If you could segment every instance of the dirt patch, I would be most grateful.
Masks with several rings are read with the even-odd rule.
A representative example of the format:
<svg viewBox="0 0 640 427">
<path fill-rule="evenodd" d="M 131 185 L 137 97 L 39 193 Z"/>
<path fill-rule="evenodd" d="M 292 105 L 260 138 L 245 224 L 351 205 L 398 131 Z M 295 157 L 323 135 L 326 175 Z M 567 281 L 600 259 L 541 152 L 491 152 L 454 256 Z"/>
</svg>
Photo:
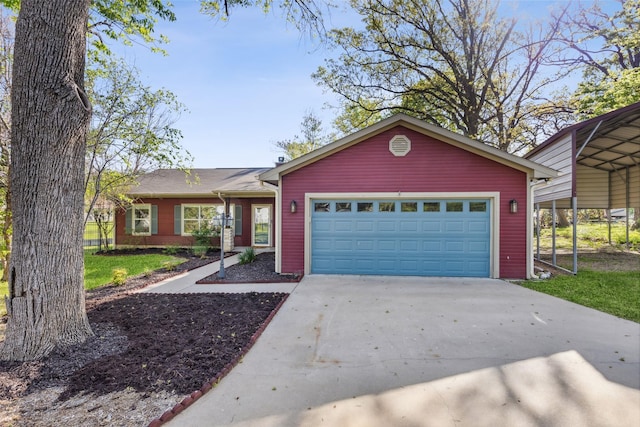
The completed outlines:
<svg viewBox="0 0 640 427">
<path fill-rule="evenodd" d="M 640 253 L 631 251 L 620 250 L 612 247 L 607 247 L 598 250 L 588 251 L 582 250 L 578 252 L 578 271 L 582 270 L 601 271 L 640 271 Z M 556 253 L 556 264 L 568 270 L 573 270 L 573 254 L 569 253 Z M 560 274 L 568 274 L 542 263 L 535 263 L 542 269 Z M 552 255 L 548 253 L 541 254 L 541 259 L 549 263 L 552 261 Z"/>
<path fill-rule="evenodd" d="M 269 283 L 292 282 L 298 282 L 302 279 L 302 275 L 290 274 L 279 274 L 275 272 L 275 254 L 272 252 L 258 254 L 254 262 L 242 265 L 238 264 L 225 268 L 225 279 L 220 279 L 217 273 L 206 277 L 196 282 L 198 284 L 239 283 Z"/>
<path fill-rule="evenodd" d="M 202 294 L 160 294 L 138 293 L 133 292 L 177 272 L 159 271 L 127 281 L 124 286 L 100 288 L 87 294 L 87 313 L 95 335 L 82 345 L 60 349 L 42 361 L 23 363 L 0 362 L 0 426 L 49 426 L 53 424 L 75 426 L 146 425 L 203 387 L 208 388 L 246 352 L 267 320 L 285 299 L 285 293 Z M 191 264 L 211 262 L 216 259 L 195 261 Z M 234 266 L 237 271 L 244 266 Z"/>
</svg>

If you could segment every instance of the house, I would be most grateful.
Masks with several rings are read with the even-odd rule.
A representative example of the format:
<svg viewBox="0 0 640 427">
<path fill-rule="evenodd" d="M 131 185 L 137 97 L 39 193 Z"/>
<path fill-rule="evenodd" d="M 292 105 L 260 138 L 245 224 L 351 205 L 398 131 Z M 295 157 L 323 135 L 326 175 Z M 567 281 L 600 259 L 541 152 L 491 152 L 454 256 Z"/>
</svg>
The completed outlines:
<svg viewBox="0 0 640 427">
<path fill-rule="evenodd" d="M 126 211 L 121 210 L 116 213 L 116 246 L 191 246 L 193 242 L 191 231 L 212 223 L 220 226 L 220 210 L 224 209 L 230 218 L 228 234 L 224 236 L 226 249 L 230 249 L 235 246 L 248 247 L 272 247 L 274 243 L 273 219 L 275 194 L 273 189 L 257 180 L 257 176 L 268 170 L 264 168 L 231 168 L 227 169 L 192 169 L 187 176 L 183 170 L 173 169 L 161 169 L 142 176 L 139 180 L 139 184 L 126 194 L 136 202 Z"/>
<path fill-rule="evenodd" d="M 268 222 L 269 237 L 257 243 L 275 247 L 277 273 L 444 276 L 510 278 L 527 278 L 533 269 L 532 236 L 532 183 L 556 177 L 553 170 L 400 113 L 276 168 L 235 170 L 243 179 L 222 179 L 219 170 L 199 170 L 200 184 L 191 186 L 166 177 L 175 172 L 163 171 L 146 176 L 139 188 L 130 193 L 146 208 L 142 216 L 152 219 L 143 244 L 180 244 L 188 239 L 188 221 L 195 221 L 196 213 L 186 209 L 192 205 L 203 207 L 224 200 L 234 213 L 235 243 L 239 246 L 255 245 L 260 223 Z M 119 225 L 116 243 L 120 242 L 126 227 Z M 218 178 L 208 181 L 203 177 L 207 172 Z M 264 221 L 256 208 L 266 208 Z M 155 235 L 153 221 L 159 224 Z M 132 222 L 141 215 L 134 213 Z"/>
</svg>

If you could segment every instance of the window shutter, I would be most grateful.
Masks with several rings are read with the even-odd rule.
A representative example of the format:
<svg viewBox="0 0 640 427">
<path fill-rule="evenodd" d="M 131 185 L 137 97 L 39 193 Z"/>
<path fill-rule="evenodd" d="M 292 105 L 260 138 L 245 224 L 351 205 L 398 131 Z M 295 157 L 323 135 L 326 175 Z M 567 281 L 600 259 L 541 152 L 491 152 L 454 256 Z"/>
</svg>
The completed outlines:
<svg viewBox="0 0 640 427">
<path fill-rule="evenodd" d="M 125 214 L 125 234 L 129 235 L 132 234 L 132 223 L 133 209 L 130 207 L 126 209 Z"/>
<path fill-rule="evenodd" d="M 181 220 L 181 205 L 175 205 L 174 208 L 174 234 L 179 235 L 181 235 L 182 228 L 181 225 L 182 221 Z"/>
<path fill-rule="evenodd" d="M 241 236 L 242 234 L 242 205 L 235 205 L 234 214 L 234 220 L 235 236 Z"/>
<path fill-rule="evenodd" d="M 151 208 L 151 235 L 158 234 L 158 206 L 156 205 L 152 205 Z"/>
</svg>

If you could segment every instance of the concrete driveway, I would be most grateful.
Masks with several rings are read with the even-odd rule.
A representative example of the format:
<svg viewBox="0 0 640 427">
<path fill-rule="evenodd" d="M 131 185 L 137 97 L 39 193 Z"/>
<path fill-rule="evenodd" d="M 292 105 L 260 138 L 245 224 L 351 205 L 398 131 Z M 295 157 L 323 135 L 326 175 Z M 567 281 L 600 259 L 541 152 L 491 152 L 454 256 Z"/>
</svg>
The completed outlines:
<svg viewBox="0 0 640 427">
<path fill-rule="evenodd" d="M 640 325 L 498 280 L 488 279 L 416 278 L 312 275 L 303 279 L 245 358 L 215 387 L 167 424 L 173 426 L 383 426 L 454 426 L 495 426 L 640 425 Z"/>
</svg>

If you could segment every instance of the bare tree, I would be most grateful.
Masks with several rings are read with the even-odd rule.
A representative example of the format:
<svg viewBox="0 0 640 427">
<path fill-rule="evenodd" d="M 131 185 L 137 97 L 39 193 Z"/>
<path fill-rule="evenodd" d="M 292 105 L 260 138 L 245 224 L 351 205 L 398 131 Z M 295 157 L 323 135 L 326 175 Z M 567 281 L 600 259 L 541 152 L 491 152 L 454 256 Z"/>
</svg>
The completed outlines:
<svg viewBox="0 0 640 427">
<path fill-rule="evenodd" d="M 328 33 L 333 46 L 343 52 L 338 59 L 331 59 L 314 74 L 315 79 L 323 86 L 344 97 L 347 103 L 366 111 L 384 113 L 403 112 L 488 143 L 508 152 L 518 152 L 535 143 L 538 130 L 544 126 L 544 116 L 562 109 L 553 103 L 549 88 L 560 76 L 542 75 L 541 70 L 551 49 L 552 36 L 557 29 L 557 20 L 537 29 L 526 29 L 516 19 L 498 13 L 498 3 L 490 0 L 436 0 L 428 2 L 420 0 L 351 0 L 352 7 L 362 16 L 364 29 L 343 28 Z"/>
<path fill-rule="evenodd" d="M 286 161 L 289 161 L 308 153 L 324 145 L 330 141 L 331 135 L 325 135 L 322 128 L 322 120 L 312 111 L 308 111 L 303 117 L 300 127 L 302 133 L 302 137 L 296 135 L 292 139 L 277 141 L 275 144 L 276 148 L 284 154 Z"/>
</svg>

